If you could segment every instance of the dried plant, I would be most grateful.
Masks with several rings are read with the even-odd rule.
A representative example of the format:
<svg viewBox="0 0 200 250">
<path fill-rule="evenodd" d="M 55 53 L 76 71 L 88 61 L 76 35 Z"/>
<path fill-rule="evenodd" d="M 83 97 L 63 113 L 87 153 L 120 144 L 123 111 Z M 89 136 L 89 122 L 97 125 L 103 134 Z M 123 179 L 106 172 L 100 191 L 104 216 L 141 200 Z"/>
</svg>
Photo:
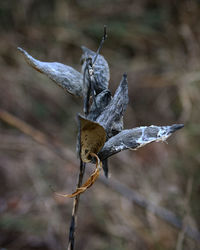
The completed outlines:
<svg viewBox="0 0 200 250">
<path fill-rule="evenodd" d="M 80 171 L 76 190 L 73 194 L 61 195 L 67 197 L 75 197 L 73 206 L 69 237 L 68 250 L 74 249 L 74 238 L 79 200 L 80 194 L 87 190 L 95 182 L 99 175 L 102 167 L 107 178 L 108 174 L 108 158 L 113 155 L 123 150 L 130 149 L 135 150 L 149 143 L 154 142 L 164 141 L 177 130 L 183 127 L 183 124 L 176 124 L 169 126 L 145 126 L 123 130 L 123 116 L 128 104 L 128 88 L 127 73 L 123 74 L 122 79 L 113 97 L 108 87 L 110 78 L 108 63 L 102 55 L 100 55 L 100 51 L 104 42 L 107 37 L 106 30 L 104 26 L 104 34 L 97 53 L 83 46 L 82 47 L 83 53 L 81 57 L 82 65 L 82 73 L 69 66 L 54 62 L 42 62 L 35 59 L 24 50 L 22 48 L 18 48 L 25 58 L 28 64 L 41 73 L 47 76 L 66 91 L 75 96 L 83 98 L 83 107 L 84 115 L 78 115 L 79 134 L 78 137 L 77 150 L 80 160 Z M 96 169 L 84 184 L 82 184 L 86 164 L 89 162 L 96 164 Z"/>
</svg>

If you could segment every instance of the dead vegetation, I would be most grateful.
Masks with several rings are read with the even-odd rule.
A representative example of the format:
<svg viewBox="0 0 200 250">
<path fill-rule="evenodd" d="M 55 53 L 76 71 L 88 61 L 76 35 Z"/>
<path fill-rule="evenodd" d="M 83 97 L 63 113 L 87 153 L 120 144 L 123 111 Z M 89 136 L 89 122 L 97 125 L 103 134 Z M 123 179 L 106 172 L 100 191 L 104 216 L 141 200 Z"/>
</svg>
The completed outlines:
<svg viewBox="0 0 200 250">
<path fill-rule="evenodd" d="M 1 113 L 7 111 L 15 117 L 48 138 L 48 146 L 39 144 L 2 119 L 0 123 L 0 171 L 1 175 L 0 226 L 0 247 L 8 249 L 63 249 L 66 244 L 66 224 L 70 221 L 71 201 L 54 196 L 49 185 L 59 190 L 68 190 L 73 192 L 77 174 L 78 161 L 73 153 L 75 149 L 75 141 L 77 129 L 74 114 L 81 111 L 81 101 L 64 93 L 43 76 L 28 68 L 16 48 L 20 45 L 42 60 L 57 61 L 78 68 L 81 51 L 79 47 L 83 44 L 95 50 L 98 46 L 103 24 L 108 23 L 109 35 L 103 54 L 109 61 L 112 76 L 110 85 L 113 94 L 124 71 L 128 72 L 129 80 L 129 107 L 124 118 L 126 127 L 130 128 L 142 125 L 184 123 L 186 128 L 169 140 L 170 145 L 162 144 L 152 144 L 136 152 L 126 151 L 112 157 L 110 161 L 110 172 L 112 177 L 138 193 L 156 206 L 166 208 L 178 216 L 184 223 L 182 231 L 177 229 L 160 219 L 147 209 L 143 209 L 125 196 L 97 181 L 91 190 L 85 193 L 81 200 L 77 244 L 77 249 L 157 249 L 199 249 L 199 243 L 184 233 L 185 223 L 195 230 L 199 229 L 200 220 L 199 187 L 199 109 L 200 105 L 199 84 L 200 77 L 199 70 L 200 53 L 199 42 L 199 19 L 200 7 L 198 1 L 169 2 L 149 1 L 125 1 L 121 3 L 98 1 L 95 6 L 89 1 L 79 1 L 71 2 L 53 1 L 7 1 L 0 3 L 0 31 L 1 35 L 0 48 L 0 101 Z"/>
</svg>

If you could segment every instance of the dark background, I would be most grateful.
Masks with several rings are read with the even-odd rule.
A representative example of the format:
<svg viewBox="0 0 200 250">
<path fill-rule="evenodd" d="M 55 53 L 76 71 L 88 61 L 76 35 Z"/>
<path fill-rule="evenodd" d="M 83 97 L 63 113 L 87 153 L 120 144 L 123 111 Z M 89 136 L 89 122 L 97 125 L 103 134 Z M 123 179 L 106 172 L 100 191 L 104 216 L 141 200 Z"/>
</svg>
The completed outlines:
<svg viewBox="0 0 200 250">
<path fill-rule="evenodd" d="M 68 153 L 69 159 L 65 161 L 46 147 L 41 145 L 28 136 L 1 119 L 0 128 L 0 249 L 16 250 L 35 249 L 66 249 L 70 217 L 72 206 L 72 199 L 55 197 L 49 187 L 50 184 L 58 192 L 71 193 L 75 188 L 79 167 L 75 152 L 77 127 L 75 118 L 77 112 L 82 112 L 82 101 L 64 92 L 46 77 L 30 68 L 17 50 L 17 46 L 24 48 L 34 57 L 43 61 L 57 61 L 74 67 L 80 71 L 81 44 L 96 50 L 101 40 L 104 24 L 108 25 L 108 37 L 101 52 L 109 62 L 111 74 L 110 88 L 113 94 L 124 72 L 128 73 L 130 103 L 124 118 L 126 129 L 143 125 L 168 125 L 176 123 L 185 123 L 185 128 L 179 131 L 168 140 L 168 144 L 162 143 L 154 143 L 135 151 L 127 151 L 119 153 L 110 160 L 110 178 L 116 179 L 158 206 L 166 207 L 192 227 L 200 230 L 200 124 L 200 1 L 158 1 L 144 0 L 128 1 L 110 0 L 84 1 L 28 0 L 8 1 L 0 1 L 0 109 L 8 112 L 62 144 Z M 200 249 L 199 244 L 185 235 L 179 247 L 180 231 L 135 204 L 97 180 L 93 187 L 81 196 L 76 241 L 76 249 L 126 250 L 137 249 L 145 250 Z"/>
</svg>

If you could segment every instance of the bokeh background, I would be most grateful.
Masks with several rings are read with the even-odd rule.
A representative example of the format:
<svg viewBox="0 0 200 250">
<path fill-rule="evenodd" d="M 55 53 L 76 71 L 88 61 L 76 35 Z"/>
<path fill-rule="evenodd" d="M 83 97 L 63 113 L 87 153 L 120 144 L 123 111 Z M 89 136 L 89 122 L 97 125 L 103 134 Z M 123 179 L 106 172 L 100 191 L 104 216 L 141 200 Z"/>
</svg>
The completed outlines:
<svg viewBox="0 0 200 250">
<path fill-rule="evenodd" d="M 0 160 L 0 249 L 16 250 L 47 249 L 66 249 L 72 204 L 72 199 L 56 198 L 49 186 L 60 192 L 71 193 L 75 188 L 79 167 L 75 152 L 77 127 L 76 113 L 82 112 L 82 101 L 64 92 L 46 77 L 30 68 L 17 50 L 17 46 L 24 48 L 34 57 L 43 61 L 55 61 L 70 65 L 80 71 L 81 44 L 96 51 L 102 36 L 104 23 L 108 25 L 108 37 L 101 52 L 109 62 L 111 74 L 110 88 L 113 94 L 124 72 L 128 73 L 130 102 L 124 118 L 126 129 L 143 125 L 168 125 L 176 123 L 184 123 L 185 127 L 170 138 L 167 143 L 154 143 L 135 151 L 127 151 L 119 153 L 110 160 L 110 179 L 116 180 L 138 194 L 142 195 L 146 201 L 170 210 L 184 223 L 182 229 L 178 229 L 131 201 L 126 194 L 126 190 L 120 193 L 98 180 L 91 189 L 84 193 L 81 197 L 76 238 L 76 249 L 109 250 L 129 250 L 134 249 L 143 250 L 200 249 L 199 242 L 184 234 L 186 224 L 196 230 L 200 230 L 200 57 L 200 1 L 190 0 L 175 1 L 143 0 L 108 0 L 77 0 L 71 1 L 57 0 L 5 0 L 0 0 Z M 8 112 L 47 136 L 53 143 L 48 147 L 35 141 L 34 136 L 28 136 L 4 119 L 3 112 Z M 52 148 L 54 142 L 65 152 L 65 160 Z"/>
</svg>

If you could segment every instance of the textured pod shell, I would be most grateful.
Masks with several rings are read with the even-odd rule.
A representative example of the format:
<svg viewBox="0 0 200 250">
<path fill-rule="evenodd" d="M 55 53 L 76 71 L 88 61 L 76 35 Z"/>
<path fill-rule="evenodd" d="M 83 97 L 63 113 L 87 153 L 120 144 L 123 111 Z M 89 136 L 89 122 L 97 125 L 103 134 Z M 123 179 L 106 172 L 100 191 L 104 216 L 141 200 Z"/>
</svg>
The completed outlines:
<svg viewBox="0 0 200 250">
<path fill-rule="evenodd" d="M 93 67 L 94 71 L 94 76 L 97 81 L 97 84 L 95 81 L 93 82 L 96 93 L 99 93 L 104 90 L 108 88 L 110 77 L 109 67 L 107 62 L 103 56 L 99 54 Z M 87 58 L 91 58 L 93 63 L 96 54 L 97 53 L 93 51 L 83 46 L 81 47 L 83 52 L 81 59 L 82 63 L 82 73 L 84 73 L 86 66 L 86 60 Z M 86 79 L 88 79 L 87 73 L 86 75 Z"/>
<path fill-rule="evenodd" d="M 84 118 L 81 116 L 79 116 L 80 124 L 80 152 L 81 158 L 83 162 L 90 162 L 91 160 L 91 153 L 96 154 L 100 151 L 104 144 L 106 140 L 106 133 L 103 127 L 97 123 Z"/>
<path fill-rule="evenodd" d="M 83 86 L 82 88 L 83 79 L 82 74 L 77 71 L 73 68 L 69 66 L 60 63 L 54 62 L 44 62 L 37 60 L 30 55 L 24 50 L 23 49 L 18 47 L 18 50 L 22 53 L 26 60 L 28 64 L 41 73 L 45 74 L 47 76 L 52 80 L 58 85 L 71 94 L 80 97 L 83 95 Z"/>
</svg>

